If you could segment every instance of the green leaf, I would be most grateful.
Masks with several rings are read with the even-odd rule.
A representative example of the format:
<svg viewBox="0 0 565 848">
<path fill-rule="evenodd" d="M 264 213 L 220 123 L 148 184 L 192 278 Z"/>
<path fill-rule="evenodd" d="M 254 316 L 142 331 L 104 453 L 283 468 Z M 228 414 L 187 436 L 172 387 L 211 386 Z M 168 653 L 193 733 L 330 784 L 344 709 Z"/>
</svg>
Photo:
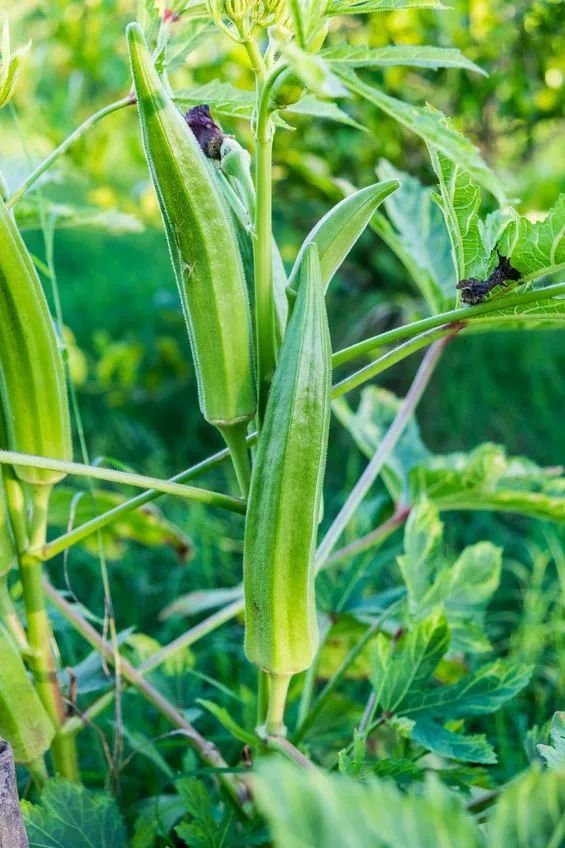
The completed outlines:
<svg viewBox="0 0 565 848">
<path fill-rule="evenodd" d="M 443 524 L 440 520 L 437 508 L 430 502 L 424 499 L 413 508 L 406 524 L 404 536 L 404 554 L 397 559 L 408 593 L 408 607 L 410 615 L 415 616 L 431 609 L 444 598 L 447 591 L 446 585 L 440 590 L 436 588 L 435 575 L 439 571 L 438 560 L 441 555 L 441 548 L 443 536 Z M 443 580 L 443 585 L 448 582 Z"/>
<path fill-rule="evenodd" d="M 373 778 L 361 783 L 344 776 L 330 775 L 317 770 L 301 771 L 288 762 L 270 758 L 259 763 L 254 781 L 254 792 L 259 808 L 271 825 L 275 848 L 309 848 L 316 845 L 325 848 L 433 848 L 450 845 L 459 848 L 481 848 L 482 843 L 478 828 L 458 797 L 441 785 L 439 781 L 429 777 L 422 788 L 410 789 L 405 794 L 390 782 Z"/>
<path fill-rule="evenodd" d="M 230 588 L 222 588 L 206 590 L 196 590 L 179 596 L 162 610 L 159 617 L 162 621 L 177 615 L 189 617 L 224 605 L 243 597 L 243 589 L 241 585 Z"/>
<path fill-rule="evenodd" d="M 486 606 L 499 585 L 501 569 L 501 550 L 488 542 L 481 542 L 465 549 L 453 565 L 448 564 L 441 555 L 441 545 L 443 530 L 437 507 L 426 499 L 417 504 L 411 512 L 405 528 L 405 554 L 397 558 L 407 590 L 409 615 L 413 619 L 420 619 L 441 605 L 447 617 L 452 636 L 452 650 L 478 652 L 489 650 L 490 645 L 483 632 L 484 615 Z"/>
<path fill-rule="evenodd" d="M 101 531 L 105 546 L 105 555 L 110 559 L 119 559 L 124 553 L 124 541 L 132 541 L 147 547 L 157 547 L 170 546 L 183 561 L 189 560 L 193 553 L 192 542 L 178 527 L 166 519 L 161 511 L 153 504 L 148 504 L 139 509 L 133 510 L 121 515 L 113 522 Z M 49 524 L 57 527 L 67 529 L 70 517 L 73 526 L 81 525 L 89 520 L 122 504 L 128 498 L 114 492 L 97 489 L 92 494 L 75 490 L 65 486 L 58 486 L 53 489 L 49 505 Z M 98 554 L 98 542 L 95 533 L 78 543 L 94 554 Z"/>
<path fill-rule="evenodd" d="M 479 188 L 470 175 L 457 163 L 432 147 L 430 149 L 431 160 L 439 181 L 441 196 L 437 200 L 445 219 L 452 246 L 453 261 L 457 271 L 458 281 L 473 277 L 484 280 L 488 277 L 492 258 L 486 251 L 480 226 L 479 211 L 481 200 Z M 449 127 L 449 123 L 445 119 L 445 125 Z"/>
<path fill-rule="evenodd" d="M 252 92 L 239 89 L 229 83 L 215 80 L 203 85 L 195 87 L 189 90 L 182 90 L 176 93 L 174 100 L 181 110 L 186 110 L 195 105 L 206 103 L 214 113 L 231 117 L 251 119 L 255 105 L 255 96 Z"/>
<path fill-rule="evenodd" d="M 542 221 L 532 222 L 526 217 L 516 215 L 506 228 L 499 247 L 501 253 L 510 259 L 512 266 L 520 272 L 525 282 L 555 273 L 565 267 L 565 193 L 562 193 Z"/>
<path fill-rule="evenodd" d="M 411 730 L 411 735 L 414 740 L 431 752 L 446 758 L 470 763 L 493 764 L 498 762 L 494 751 L 484 735 L 476 735 L 470 736 L 454 732 L 429 719 L 421 719 L 415 722 Z"/>
<path fill-rule="evenodd" d="M 451 307 L 455 303 L 456 280 L 449 235 L 442 213 L 433 197 L 433 189 L 424 186 L 414 177 L 398 170 L 385 160 L 380 160 L 377 172 L 380 179 L 398 178 L 401 183 L 400 189 L 384 201 L 387 218 L 380 214 L 375 215 L 371 223 L 372 227 L 406 267 L 432 312 L 441 312 Z"/>
<path fill-rule="evenodd" d="M 333 74 L 329 65 L 320 55 L 310 53 L 303 49 L 296 43 L 291 41 L 283 47 L 283 54 L 296 75 L 309 90 L 322 97 L 339 97 L 348 96 L 347 90 L 339 79 Z"/>
<path fill-rule="evenodd" d="M 533 768 L 513 782 L 503 791 L 489 818 L 487 827 L 489 848 L 559 848 L 565 846 L 565 773 L 556 771 L 542 771 L 538 768 Z"/>
<path fill-rule="evenodd" d="M 432 9 L 439 10 L 449 8 L 442 3 L 441 0 L 331 0 L 326 14 L 330 16 L 344 14 L 356 14 L 392 11 L 403 9 Z"/>
<path fill-rule="evenodd" d="M 196 702 L 214 716 L 227 731 L 242 743 L 253 746 L 257 745 L 257 739 L 254 733 L 247 731 L 236 722 L 231 715 L 228 710 L 208 700 L 197 698 Z"/>
<path fill-rule="evenodd" d="M 334 64 L 369 68 L 389 66 L 407 66 L 436 69 L 443 68 L 462 68 L 482 74 L 487 75 L 483 70 L 467 58 L 458 49 L 429 46 L 397 45 L 378 48 L 373 48 L 366 46 L 354 46 L 347 43 L 343 43 L 324 49 L 321 54 L 330 64 Z"/>
<path fill-rule="evenodd" d="M 115 234 L 143 232 L 144 228 L 143 222 L 134 215 L 116 210 L 105 210 L 98 207 L 76 206 L 51 202 L 44 199 L 44 213 L 56 229 L 90 229 Z M 42 218 L 39 204 L 33 200 L 24 199 L 18 202 L 15 213 L 18 226 L 21 231 L 42 229 Z"/>
<path fill-rule="evenodd" d="M 419 720 L 420 716 L 452 719 L 493 713 L 522 690 L 528 684 L 532 671 L 531 667 L 498 660 L 482 667 L 453 684 L 420 691 L 412 690 L 400 707 L 398 713 Z"/>
<path fill-rule="evenodd" d="M 565 769 L 565 712 L 556 712 L 553 717 L 551 726 L 550 735 L 552 745 L 539 744 L 537 747 L 539 752 L 549 767 L 554 770 Z"/>
<path fill-rule="evenodd" d="M 349 90 L 361 96 L 381 109 L 405 127 L 419 136 L 430 146 L 444 154 L 463 168 L 478 182 L 493 194 L 500 202 L 504 202 L 504 190 L 498 178 L 490 169 L 483 160 L 478 149 L 464 136 L 446 124 L 444 115 L 439 110 L 418 107 L 389 96 L 380 90 L 363 82 L 352 70 L 345 68 L 336 69 L 336 74 L 347 86 Z"/>
<path fill-rule="evenodd" d="M 90 791 L 78 784 L 58 778 L 48 780 L 42 791 L 40 804 L 36 805 L 24 801 L 22 805 L 25 824 L 31 848 L 97 848 L 126 848 L 126 832 L 117 806 L 113 798 L 106 793 Z"/>
<path fill-rule="evenodd" d="M 184 804 L 178 795 L 168 795 L 164 794 L 144 799 L 141 803 L 141 810 L 135 821 L 134 834 L 131 843 L 131 848 L 154 848 L 158 837 L 166 837 L 176 822 L 181 818 L 185 811 Z"/>
<path fill-rule="evenodd" d="M 435 503 L 439 510 L 463 509 L 508 511 L 561 522 L 565 521 L 565 481 L 559 468 L 543 469 L 527 459 L 507 457 L 503 447 L 490 443 L 485 443 L 468 453 L 458 453 L 430 456 L 417 467 L 413 467 L 409 473 L 411 496 L 414 501 L 423 494 Z"/>
<path fill-rule="evenodd" d="M 366 129 L 332 101 L 320 99 L 313 94 L 305 94 L 302 98 L 295 103 L 288 106 L 280 112 L 286 116 L 291 115 L 300 115 L 316 117 L 325 120 L 330 120 L 350 126 L 363 131 Z"/>
<path fill-rule="evenodd" d="M 399 645 L 395 648 L 390 640 L 380 633 L 375 641 L 373 669 L 371 677 L 378 703 L 383 711 L 393 713 L 401 708 L 411 690 L 420 688 L 426 684 L 449 647 L 450 635 L 446 619 L 441 613 L 436 612 L 419 624 L 401 639 Z"/>
<path fill-rule="evenodd" d="M 372 385 L 362 390 L 360 402 L 355 413 L 344 398 L 336 399 L 332 405 L 334 413 L 342 425 L 349 431 L 358 447 L 368 458 L 372 457 L 401 406 L 401 400 L 387 390 Z M 410 469 L 418 467 L 427 459 L 429 453 L 422 441 L 416 419 L 411 417 L 394 449 L 387 459 L 382 473 L 384 481 L 394 502 L 407 501 L 408 495 L 408 474 Z"/>
<path fill-rule="evenodd" d="M 202 781 L 192 778 L 178 781 L 177 786 L 190 816 L 190 821 L 182 823 L 175 828 L 176 832 L 186 843 L 191 848 L 230 848 L 234 843 L 234 824 L 232 815 L 228 812 L 220 819 L 216 816 L 211 797 Z"/>
<path fill-rule="evenodd" d="M 340 201 L 320 220 L 305 238 L 294 263 L 289 279 L 288 288 L 296 292 L 299 278 L 299 272 L 306 249 L 311 244 L 317 244 L 319 256 L 322 284 L 325 291 L 337 270 L 362 234 L 374 213 L 383 200 L 398 188 L 399 184 L 397 180 L 391 180 L 371 185 L 359 190 Z"/>
</svg>

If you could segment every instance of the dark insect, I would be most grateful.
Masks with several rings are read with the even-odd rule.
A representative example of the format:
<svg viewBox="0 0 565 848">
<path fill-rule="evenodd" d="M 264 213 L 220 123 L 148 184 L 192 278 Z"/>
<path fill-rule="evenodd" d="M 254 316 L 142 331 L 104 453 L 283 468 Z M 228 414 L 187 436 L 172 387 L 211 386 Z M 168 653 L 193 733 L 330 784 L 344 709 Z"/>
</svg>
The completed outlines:
<svg viewBox="0 0 565 848">
<path fill-rule="evenodd" d="M 495 287 L 499 285 L 506 286 L 507 281 L 516 281 L 520 279 L 521 275 L 511 264 L 507 258 L 498 254 L 498 264 L 486 281 L 482 281 L 476 278 L 471 278 L 458 282 L 456 287 L 462 291 L 462 302 L 468 305 L 473 305 L 480 304 L 488 293 Z"/>
<path fill-rule="evenodd" d="M 209 106 L 204 104 L 192 108 L 185 116 L 185 120 L 192 131 L 205 155 L 209 158 L 217 160 L 221 159 L 220 149 L 223 141 L 227 136 L 215 122 L 211 116 Z"/>
</svg>

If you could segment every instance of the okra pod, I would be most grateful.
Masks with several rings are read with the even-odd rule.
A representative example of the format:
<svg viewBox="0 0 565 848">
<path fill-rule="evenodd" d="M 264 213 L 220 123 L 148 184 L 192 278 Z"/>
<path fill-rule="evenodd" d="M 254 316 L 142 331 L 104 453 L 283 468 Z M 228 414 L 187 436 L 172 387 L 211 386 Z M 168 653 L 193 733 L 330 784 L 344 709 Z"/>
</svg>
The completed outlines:
<svg viewBox="0 0 565 848">
<path fill-rule="evenodd" d="M 255 398 L 252 353 L 252 327 L 244 271 L 231 216 L 196 138 L 166 91 L 156 71 L 139 24 L 130 24 L 127 29 L 131 63 L 145 154 L 158 198 L 173 266 L 188 330 L 197 377 L 200 407 L 205 418 L 222 432 L 229 444 L 235 427 L 245 433 L 245 424 L 255 415 Z"/>
<path fill-rule="evenodd" d="M 72 441 L 64 371 L 55 330 L 36 270 L 11 214 L 4 202 L 0 199 L 0 397 L 6 433 L 6 445 L 10 450 L 67 461 L 72 459 Z M 51 485 L 63 477 L 63 473 L 19 467 L 15 467 L 16 473 L 25 482 L 34 485 Z"/>
<path fill-rule="evenodd" d="M 271 675 L 271 695 L 284 688 L 290 676 L 305 669 L 311 664 L 318 642 L 314 586 L 314 554 L 325 464 L 330 413 L 331 373 L 331 349 L 317 246 L 311 244 L 304 253 L 296 304 L 284 338 L 259 438 L 252 478 L 245 530 L 244 553 L 244 576 L 246 623 L 245 646 L 247 658 Z"/>
</svg>

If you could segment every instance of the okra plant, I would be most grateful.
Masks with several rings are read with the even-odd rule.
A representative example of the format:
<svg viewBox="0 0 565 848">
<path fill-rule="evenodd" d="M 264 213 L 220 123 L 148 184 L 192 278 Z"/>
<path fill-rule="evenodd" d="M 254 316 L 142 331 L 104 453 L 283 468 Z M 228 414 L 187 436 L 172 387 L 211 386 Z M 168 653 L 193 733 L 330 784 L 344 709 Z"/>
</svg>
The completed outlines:
<svg viewBox="0 0 565 848">
<path fill-rule="evenodd" d="M 564 479 L 559 468 L 541 468 L 490 443 L 458 455 L 433 455 L 420 437 L 413 414 L 452 338 L 502 329 L 520 332 L 563 324 L 565 285 L 565 195 L 536 223 L 518 213 L 477 149 L 439 110 L 396 100 L 371 81 L 371 70 L 396 64 L 419 68 L 455 67 L 477 75 L 481 70 L 454 48 L 395 46 L 380 48 L 348 45 L 341 17 L 412 7 L 442 10 L 438 0 L 182 0 L 156 8 L 147 3 L 125 33 L 132 83 L 122 99 L 95 113 L 16 186 L 7 172 L 0 205 L 0 729 L 44 796 L 44 805 L 25 808 L 31 844 L 55 829 L 50 775 L 81 782 L 77 740 L 130 687 L 178 731 L 217 781 L 227 806 L 216 824 L 230 832 L 231 845 L 271 844 L 265 831 L 253 831 L 258 811 L 271 823 L 274 845 L 435 846 L 448 823 L 457 845 L 542 845 L 509 811 L 521 792 L 536 797 L 536 827 L 553 847 L 564 844 L 563 741 L 556 718 L 552 747 L 539 745 L 550 768 L 533 767 L 501 795 L 484 830 L 472 815 L 490 805 L 497 793 L 479 793 L 466 812 L 453 787 L 466 782 L 488 787 L 485 767 L 496 762 L 496 752 L 483 734 L 469 733 L 466 723 L 497 711 L 526 687 L 533 669 L 523 663 L 482 658 L 492 650 L 485 625 L 486 609 L 500 582 L 502 552 L 488 540 L 475 542 L 451 559 L 444 552 L 442 515 L 454 509 L 503 511 L 565 522 Z M 23 197 L 35 199 L 44 224 L 50 209 L 39 180 L 90 127 L 120 109 L 130 110 L 159 207 L 198 384 L 198 398 L 185 397 L 224 438 L 225 448 L 167 481 L 103 464 L 73 461 L 70 404 L 77 411 L 60 311 L 52 318 L 36 266 L 20 232 Z M 136 519 L 150 527 L 157 544 L 186 540 L 159 512 L 138 511 L 163 493 L 236 514 L 242 540 L 241 585 L 231 589 L 229 603 L 136 665 L 128 660 L 113 620 L 105 633 L 47 577 L 47 562 L 110 531 L 135 538 Z M 356 187 L 341 173 L 327 185 L 329 209 L 296 246 L 292 263 L 284 264 L 273 227 L 273 165 L 277 134 L 289 131 L 297 114 L 354 125 L 355 99 L 362 99 L 426 144 L 437 184 L 430 188 L 383 160 L 374 162 L 375 182 Z M 244 624 L 244 654 L 256 670 L 255 714 L 244 719 L 211 702 L 200 704 L 229 733 L 231 754 L 221 752 L 146 675 L 235 617 Z M 333 351 L 326 302 L 331 281 L 364 231 L 374 231 L 377 249 L 392 251 L 407 270 L 420 298 L 418 319 L 363 339 Z M 66 620 L 116 673 L 99 699 L 66 685 L 48 611 Z M 236 46 L 254 78 L 254 90 L 239 90 L 223 79 L 186 90 L 173 85 L 177 67 L 207 39 Z M 368 462 L 338 510 L 323 488 L 332 412 Z M 402 527 L 405 534 L 394 586 L 384 586 L 363 602 L 365 551 L 374 557 Z M 362 664 L 365 707 L 336 719 L 337 731 L 327 743 L 319 719 Z M 402 401 L 370 382 L 419 350 L 425 351 L 410 389 Z M 100 805 L 90 820 L 89 844 L 125 845 L 125 833 L 115 811 Z M 21 51 L 12 55 L 6 22 L 1 47 L 0 106 L 12 97 Z M 197 839 L 199 784 L 188 781 L 179 790 L 193 817 L 177 829 L 187 845 L 221 844 Z M 238 494 L 192 486 L 192 479 L 231 460 Z M 328 674 L 324 669 L 341 612 L 356 624 L 347 650 Z M 384 493 L 368 527 L 357 521 L 379 477 Z M 253 149 L 221 125 L 235 116 L 249 121 Z M 86 478 L 92 510 L 84 510 L 67 478 Z M 141 489 L 134 498 L 94 487 L 94 480 Z M 420 781 L 426 772 L 433 772 L 421 793 L 403 794 L 393 785 Z M 84 789 L 61 783 L 73 803 L 86 805 Z M 361 811 L 357 835 L 347 832 L 348 808 Z M 239 766 L 233 740 L 254 766 L 251 774 Z M 113 842 L 102 842 L 105 815 L 113 816 Z M 491 213 L 482 217 L 481 189 L 490 194 Z M 411 804 L 422 824 L 417 831 L 406 811 Z M 74 844 L 66 830 L 55 844 Z M 345 397 L 362 386 L 354 405 Z M 48 530 L 68 525 L 58 537 Z"/>
</svg>

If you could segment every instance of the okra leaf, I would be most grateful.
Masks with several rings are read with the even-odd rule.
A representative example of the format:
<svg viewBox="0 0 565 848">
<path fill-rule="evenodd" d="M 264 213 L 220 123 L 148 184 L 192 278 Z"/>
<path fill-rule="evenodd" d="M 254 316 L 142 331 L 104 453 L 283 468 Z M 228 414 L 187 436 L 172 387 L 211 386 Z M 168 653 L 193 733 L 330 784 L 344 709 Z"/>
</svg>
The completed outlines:
<svg viewBox="0 0 565 848">
<path fill-rule="evenodd" d="M 162 610 L 159 616 L 160 620 L 165 620 L 177 615 L 189 617 L 224 605 L 243 597 L 243 590 L 241 586 L 205 590 L 196 590 L 180 596 Z"/>
<path fill-rule="evenodd" d="M 394 179 L 377 183 L 359 190 L 340 201 L 320 220 L 305 238 L 297 256 L 289 277 L 288 288 L 295 293 L 299 277 L 299 271 L 305 251 L 309 245 L 316 244 L 318 248 L 322 284 L 325 291 L 336 272 L 354 245 L 360 237 L 380 204 L 400 186 L 399 181 Z"/>
<path fill-rule="evenodd" d="M 104 210 L 94 206 L 73 206 L 44 200 L 44 212 L 50 220 L 56 229 L 90 229 L 115 234 L 143 232 L 144 228 L 143 222 L 134 215 L 116 210 Z M 15 215 L 20 231 L 25 231 L 41 229 L 42 225 L 40 205 L 32 200 L 25 199 L 17 203 Z"/>
<path fill-rule="evenodd" d="M 450 633 L 445 616 L 439 610 L 417 625 L 402 638 L 398 646 L 393 646 L 392 642 L 380 633 L 374 643 L 373 669 L 371 677 L 379 707 L 385 712 L 394 713 L 400 710 L 410 690 L 425 687 L 437 666 L 449 648 Z"/>
<path fill-rule="evenodd" d="M 284 55 L 295 74 L 309 90 L 322 97 L 349 97 L 347 88 L 343 84 L 333 73 L 328 63 L 319 55 L 307 52 L 292 41 L 283 48 Z"/>
<path fill-rule="evenodd" d="M 386 219 L 380 212 L 372 218 L 371 226 L 397 256 L 407 269 L 432 312 L 441 312 L 451 307 L 455 300 L 456 279 L 449 235 L 442 212 L 433 198 L 433 189 L 424 186 L 414 177 L 398 170 L 385 160 L 381 160 L 377 169 L 378 176 L 381 180 L 396 178 L 400 180 L 400 189 L 385 200 Z"/>
<path fill-rule="evenodd" d="M 325 49 L 320 54 L 332 65 L 340 65 L 369 68 L 392 66 L 407 66 L 436 69 L 443 68 L 461 68 L 487 75 L 482 69 L 464 56 L 458 49 L 429 46 L 397 45 L 378 48 L 373 48 L 366 46 L 354 46 L 347 43 L 342 43 Z"/>
<path fill-rule="evenodd" d="M 134 832 L 131 842 L 131 848 L 154 848 L 158 837 L 165 839 L 173 827 L 185 812 L 184 804 L 178 795 L 168 794 L 160 794 L 145 799 L 139 803 L 140 811 L 135 821 Z"/>
<path fill-rule="evenodd" d="M 343 81 L 350 91 L 359 95 L 375 105 L 403 126 L 421 137 L 428 145 L 441 152 L 468 172 L 474 179 L 488 190 L 502 203 L 505 198 L 504 189 L 498 178 L 486 164 L 482 158 L 479 151 L 472 142 L 445 122 L 445 116 L 436 109 L 422 108 L 399 100 L 364 82 L 349 68 L 336 67 L 335 73 Z"/>
<path fill-rule="evenodd" d="M 397 709 L 398 714 L 418 721 L 421 717 L 429 718 L 452 719 L 493 713 L 522 690 L 528 684 L 532 671 L 532 667 L 500 660 L 496 660 L 463 677 L 456 683 L 435 688 L 412 689 Z"/>
<path fill-rule="evenodd" d="M 433 166 L 439 181 L 440 196 L 436 198 L 444 217 L 451 241 L 453 262 L 457 271 L 458 281 L 473 277 L 484 281 L 488 276 L 492 265 L 491 254 L 486 252 L 480 225 L 479 211 L 481 200 L 479 187 L 468 172 L 462 169 L 458 163 L 430 146 L 430 154 Z"/>
<path fill-rule="evenodd" d="M 343 397 L 333 401 L 332 407 L 335 415 L 340 422 L 350 433 L 358 447 L 367 457 L 371 458 L 400 408 L 401 402 L 392 392 L 375 386 L 368 386 L 361 394 L 361 399 L 355 413 Z M 407 500 L 409 494 L 408 477 L 410 470 L 422 464 L 430 454 L 422 441 L 418 425 L 415 418 L 411 417 L 395 447 L 387 459 L 382 473 L 383 479 L 392 499 L 396 502 Z"/>
<path fill-rule="evenodd" d="M 545 761 L 548 767 L 554 770 L 565 769 L 565 712 L 556 712 L 553 716 L 550 732 L 551 745 L 538 744 L 537 749 Z"/>
<path fill-rule="evenodd" d="M 563 193 L 543 219 L 533 222 L 526 217 L 517 215 L 507 226 L 500 243 L 500 252 L 509 258 L 511 263 L 522 275 L 524 281 L 531 281 L 557 272 L 565 268 L 565 193 Z"/>
<path fill-rule="evenodd" d="M 454 732 L 429 719 L 422 719 L 415 722 L 411 730 L 411 738 L 429 751 L 443 757 L 454 760 L 471 763 L 492 764 L 497 762 L 496 754 L 484 735 L 466 735 Z"/>
<path fill-rule="evenodd" d="M 254 845 L 263 845 L 268 841 L 264 827 L 255 820 L 240 824 L 228 807 L 221 816 L 216 813 L 211 796 L 203 782 L 193 778 L 187 778 L 178 782 L 177 786 L 189 817 L 175 828 L 177 834 L 189 848 L 247 848 Z"/>
<path fill-rule="evenodd" d="M 363 131 L 366 129 L 343 110 L 337 106 L 334 102 L 320 99 L 313 94 L 305 94 L 302 98 L 295 103 L 288 106 L 283 110 L 280 110 L 283 115 L 303 115 L 315 117 L 325 120 L 330 120 L 350 126 Z"/>
<path fill-rule="evenodd" d="M 449 8 L 439 0 L 331 0 L 326 14 L 330 16 L 344 14 L 356 14 L 392 11 L 403 9 L 432 9 L 439 10 Z"/>
<path fill-rule="evenodd" d="M 537 767 L 531 769 L 511 783 L 502 793 L 497 803 L 493 807 L 487 823 L 488 843 L 489 848 L 499 848 L 499 846 L 512 846 L 512 848 L 560 848 L 565 842 L 565 780 L 563 771 L 543 771 Z"/>
<path fill-rule="evenodd" d="M 449 833 L 449 844 L 462 848 L 480 848 L 484 845 L 478 828 L 470 814 L 466 812 L 462 800 L 430 775 L 423 784 L 402 792 L 390 781 L 371 778 L 361 782 L 345 776 L 328 774 L 318 770 L 302 771 L 289 762 L 273 758 L 264 758 L 259 762 L 253 784 L 255 797 L 259 808 L 271 826 L 275 848 L 304 848 L 316 845 L 332 848 L 435 848 L 445 843 Z"/>
<path fill-rule="evenodd" d="M 58 778 L 53 778 L 46 783 L 41 794 L 40 804 L 32 804 L 23 800 L 22 805 L 25 825 L 31 848 L 60 848 L 70 846 L 74 848 L 126 848 L 126 831 L 117 806 L 113 798 L 106 793 L 89 791 L 82 785 Z"/>
<path fill-rule="evenodd" d="M 153 504 L 148 504 L 139 509 L 130 511 L 121 515 L 113 522 L 101 531 L 105 546 L 105 555 L 110 559 L 119 559 L 124 553 L 124 542 L 132 541 L 147 547 L 171 546 L 181 560 L 187 561 L 192 557 L 193 549 L 191 540 L 174 524 L 166 519 L 162 512 Z M 127 498 L 114 492 L 97 489 L 92 494 L 75 490 L 65 486 L 56 486 L 52 493 L 49 505 L 49 524 L 66 530 L 71 515 L 73 526 L 78 526 L 105 512 L 118 506 Z M 95 533 L 76 543 L 93 553 L 98 553 L 98 542 Z"/>
<path fill-rule="evenodd" d="M 239 725 L 233 718 L 228 710 L 208 700 L 197 698 L 196 701 L 200 705 L 218 720 L 221 725 L 235 738 L 247 745 L 255 746 L 257 742 L 256 736 Z"/>
<path fill-rule="evenodd" d="M 443 609 L 450 627 L 452 639 L 451 646 L 453 650 L 477 653 L 489 650 L 490 644 L 483 631 L 484 618 L 487 605 L 499 585 L 501 568 L 501 550 L 488 542 L 481 542 L 466 548 L 453 564 L 448 563 L 441 553 L 441 547 L 443 528 L 437 508 L 433 503 L 425 499 L 413 509 L 406 524 L 404 541 L 405 553 L 397 559 L 408 593 L 408 610 L 411 619 L 421 619 L 439 605 Z"/>
<path fill-rule="evenodd" d="M 455 453 L 444 455 L 430 455 L 417 466 L 411 468 L 409 472 L 409 483 L 412 501 L 424 494 L 433 501 L 440 511 L 457 509 L 496 510 L 520 513 L 529 516 L 561 522 L 565 521 L 565 479 L 560 468 L 543 468 L 524 458 L 507 456 L 504 447 L 489 443 L 485 443 L 468 453 Z"/>
<path fill-rule="evenodd" d="M 229 83 L 214 80 L 208 83 L 186 90 L 181 90 L 175 94 L 174 101 L 182 110 L 188 109 L 195 105 L 206 103 L 212 112 L 225 116 L 250 119 L 255 107 L 255 96 L 252 92 L 239 89 Z"/>
</svg>

